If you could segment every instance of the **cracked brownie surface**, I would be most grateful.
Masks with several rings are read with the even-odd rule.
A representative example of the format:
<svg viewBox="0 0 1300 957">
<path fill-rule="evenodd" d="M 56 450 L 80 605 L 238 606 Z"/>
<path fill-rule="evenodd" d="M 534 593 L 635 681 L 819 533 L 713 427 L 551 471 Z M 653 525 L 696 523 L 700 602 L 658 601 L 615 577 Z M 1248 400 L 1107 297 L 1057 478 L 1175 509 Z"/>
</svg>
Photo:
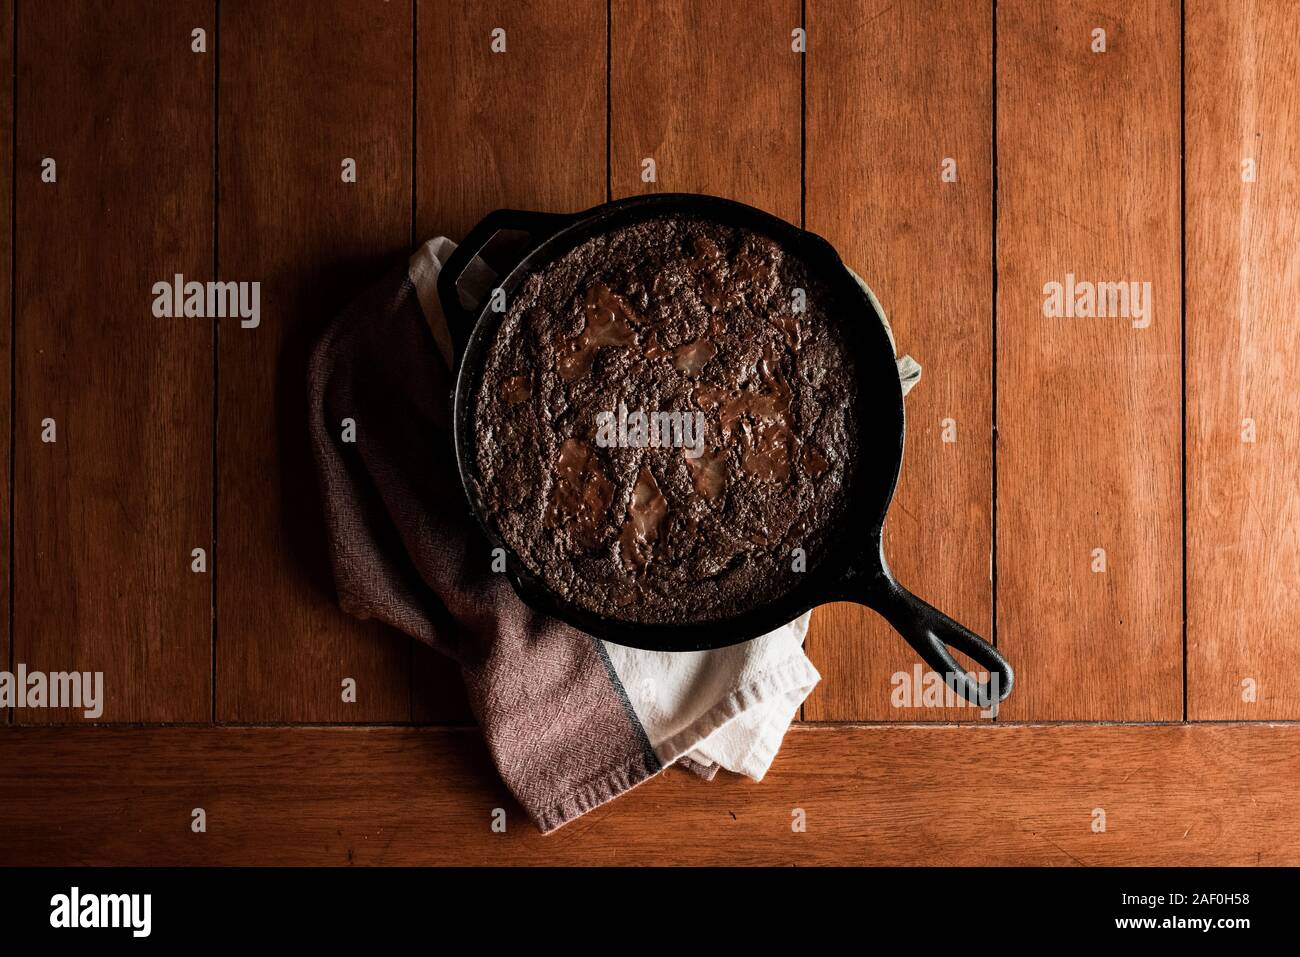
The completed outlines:
<svg viewBox="0 0 1300 957">
<path fill-rule="evenodd" d="M 508 306 L 487 355 L 474 400 L 475 485 L 497 532 L 533 574 L 567 601 L 602 615 L 635 623 L 681 623 L 720 620 L 786 594 L 815 568 L 845 515 L 857 447 L 859 409 L 854 361 L 827 289 L 799 260 L 763 234 L 687 215 L 651 218 L 589 239 L 527 279 Z"/>
</svg>

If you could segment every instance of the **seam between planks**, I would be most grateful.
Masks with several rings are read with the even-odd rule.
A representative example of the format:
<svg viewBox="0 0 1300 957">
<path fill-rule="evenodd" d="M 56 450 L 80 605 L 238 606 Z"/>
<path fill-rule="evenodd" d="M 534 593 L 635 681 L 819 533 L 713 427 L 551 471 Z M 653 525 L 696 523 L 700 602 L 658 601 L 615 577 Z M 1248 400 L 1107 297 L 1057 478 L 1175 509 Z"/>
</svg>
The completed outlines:
<svg viewBox="0 0 1300 957">
<path fill-rule="evenodd" d="M 8 586 L 9 590 L 8 623 L 8 671 L 12 674 L 15 670 L 15 638 L 14 629 L 15 613 L 15 508 L 16 468 L 15 440 L 16 436 L 16 298 L 17 274 L 16 269 L 17 157 L 18 0 L 14 0 L 11 11 L 11 148 L 11 261 L 10 265 L 11 305 L 10 349 L 9 470 Z M 8 709 L 5 724 L 13 725 L 16 721 L 15 709 Z"/>
<path fill-rule="evenodd" d="M 606 0 L 606 177 L 605 190 L 606 202 L 612 202 L 612 8 L 613 0 Z"/>
<path fill-rule="evenodd" d="M 1300 719 L 1261 719 L 1140 721 L 1052 720 L 1035 719 L 1012 721 L 974 720 L 970 721 L 884 720 L 876 721 L 848 719 L 794 722 L 792 730 L 840 730 L 858 728 L 897 729 L 920 731 L 938 729 L 973 730 L 982 729 L 1027 729 L 1060 727 L 1093 728 L 1211 728 L 1220 727 L 1243 728 L 1300 728 Z M 427 723 L 383 722 L 341 723 L 304 722 L 274 722 L 248 723 L 229 721 L 148 723 L 150 722 L 122 722 L 22 724 L 0 732 L 0 738 L 7 734 L 40 733 L 51 730 L 84 732 L 113 731 L 219 730 L 233 732 L 268 730 L 323 730 L 345 732 L 386 731 L 482 733 L 477 725 L 470 723 Z"/>
<path fill-rule="evenodd" d="M 991 346 L 990 362 L 991 376 L 990 436 L 991 496 L 990 529 L 990 592 L 991 596 L 990 643 L 996 648 L 998 644 L 998 478 L 997 463 L 998 441 L 998 231 L 998 92 L 997 47 L 998 27 L 997 0 L 992 0 L 991 65 Z M 998 722 L 999 716 L 995 708 L 993 720 Z"/>
<path fill-rule="evenodd" d="M 807 20 L 807 0 L 801 0 L 800 26 L 804 33 L 804 48 L 800 55 L 801 84 L 800 89 L 801 104 L 800 113 L 800 228 L 807 230 L 806 201 L 807 121 L 807 73 L 808 51 Z M 806 721 L 806 712 L 807 696 L 799 705 L 797 722 L 801 723 Z M 804 639 L 805 649 L 807 645 L 807 630 Z"/>
<path fill-rule="evenodd" d="M 417 146 L 418 100 L 417 96 L 418 74 L 418 0 L 410 0 L 411 29 L 410 69 L 411 73 L 410 93 L 411 97 L 410 120 L 410 195 L 408 256 L 414 254 L 417 240 Z M 407 661 L 407 721 L 415 723 L 415 639 L 408 635 L 406 639 Z"/>
<path fill-rule="evenodd" d="M 1179 278 L 1180 290 L 1180 399 L 1181 549 L 1182 554 L 1181 605 L 1183 720 L 1188 720 L 1189 713 L 1188 577 L 1187 375 L 1186 259 L 1186 0 L 1180 0 L 1179 90 L 1180 106 L 1180 170 L 1179 193 L 1180 237 Z"/>
<path fill-rule="evenodd" d="M 212 320 L 212 404 L 210 535 L 210 637 L 211 723 L 216 723 L 218 711 L 217 633 L 218 629 L 218 586 L 219 562 L 217 541 L 218 529 L 219 460 L 218 455 L 219 415 L 219 324 L 215 316 Z M 214 0 L 213 45 L 214 49 L 213 106 L 212 200 L 213 204 L 213 280 L 220 281 L 219 251 L 220 245 L 219 127 L 220 83 L 220 0 Z"/>
</svg>

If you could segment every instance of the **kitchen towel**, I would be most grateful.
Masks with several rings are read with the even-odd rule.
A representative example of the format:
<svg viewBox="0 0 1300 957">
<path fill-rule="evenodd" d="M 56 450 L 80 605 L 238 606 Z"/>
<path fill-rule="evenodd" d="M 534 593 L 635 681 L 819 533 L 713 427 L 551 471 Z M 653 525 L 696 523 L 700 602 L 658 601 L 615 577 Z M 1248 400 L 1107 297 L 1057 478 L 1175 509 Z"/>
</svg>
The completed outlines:
<svg viewBox="0 0 1300 957">
<path fill-rule="evenodd" d="M 503 575 L 492 573 L 489 547 L 474 523 L 457 477 L 450 431 L 453 358 L 451 341 L 436 293 L 437 275 L 456 245 L 442 236 L 429 241 L 333 321 L 314 350 L 308 367 L 311 441 L 320 479 L 331 560 L 340 606 L 352 616 L 383 620 L 458 661 L 471 705 L 504 783 L 541 830 L 548 833 L 677 763 L 708 780 L 720 767 L 760 780 L 771 764 L 786 731 L 819 675 L 802 650 L 808 615 L 751 642 L 707 652 L 665 653 L 640 651 L 606 643 L 533 611 L 518 598 Z M 477 259 L 460 282 L 467 305 L 490 291 L 495 276 Z M 907 388 L 920 372 L 907 358 L 898 362 Z"/>
</svg>

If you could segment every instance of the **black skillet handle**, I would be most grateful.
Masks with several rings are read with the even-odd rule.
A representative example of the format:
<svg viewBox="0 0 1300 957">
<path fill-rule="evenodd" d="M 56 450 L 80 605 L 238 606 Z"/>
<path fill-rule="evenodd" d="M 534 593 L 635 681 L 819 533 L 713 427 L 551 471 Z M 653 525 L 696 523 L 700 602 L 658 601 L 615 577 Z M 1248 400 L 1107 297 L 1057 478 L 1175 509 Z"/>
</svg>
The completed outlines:
<svg viewBox="0 0 1300 957">
<path fill-rule="evenodd" d="M 457 357 L 461 353 L 475 322 L 477 309 L 464 307 L 458 289 L 458 283 L 474 258 L 481 252 L 498 232 L 507 231 L 526 233 L 529 237 L 528 249 L 533 248 L 574 219 L 571 215 L 508 209 L 498 209 L 486 215 L 457 247 L 441 270 L 438 280 L 438 293 Z"/>
<path fill-rule="evenodd" d="M 883 570 L 864 589 L 855 588 L 848 597 L 868 605 L 881 614 L 918 653 L 927 665 L 943 677 L 948 687 L 972 704 L 985 708 L 993 708 L 1010 695 L 1014 681 L 1014 672 L 1009 662 L 990 644 L 968 629 L 901 586 L 887 570 Z M 970 657 L 990 677 L 982 681 L 971 681 L 964 667 L 951 655 L 950 647 Z"/>
</svg>

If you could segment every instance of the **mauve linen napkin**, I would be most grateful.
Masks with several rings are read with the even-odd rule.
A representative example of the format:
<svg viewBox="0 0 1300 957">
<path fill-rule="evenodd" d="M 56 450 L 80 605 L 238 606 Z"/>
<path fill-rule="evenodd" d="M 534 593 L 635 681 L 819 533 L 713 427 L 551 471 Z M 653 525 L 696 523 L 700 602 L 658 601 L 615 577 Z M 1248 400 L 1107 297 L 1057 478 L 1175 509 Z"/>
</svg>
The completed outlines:
<svg viewBox="0 0 1300 957">
<path fill-rule="evenodd" d="M 331 560 L 340 604 L 351 616 L 380 619 L 456 659 L 499 774 L 541 831 L 551 831 L 679 762 L 707 780 L 720 766 L 759 781 L 770 765 L 791 721 L 820 676 L 802 650 L 808 615 L 752 642 L 713 651 L 669 654 L 633 650 L 601 641 L 533 611 L 518 598 L 503 575 L 491 572 L 489 546 L 473 522 L 457 476 L 450 434 L 452 348 L 436 293 L 437 274 L 456 245 L 441 237 L 427 242 L 404 264 L 367 292 L 330 326 L 313 352 L 309 367 L 311 441 L 320 478 Z M 462 281 L 462 295 L 488 292 L 495 277 L 477 260 Z M 915 379 L 909 360 L 899 360 L 906 385 Z M 344 441 L 344 419 L 352 420 L 353 441 Z"/>
</svg>

